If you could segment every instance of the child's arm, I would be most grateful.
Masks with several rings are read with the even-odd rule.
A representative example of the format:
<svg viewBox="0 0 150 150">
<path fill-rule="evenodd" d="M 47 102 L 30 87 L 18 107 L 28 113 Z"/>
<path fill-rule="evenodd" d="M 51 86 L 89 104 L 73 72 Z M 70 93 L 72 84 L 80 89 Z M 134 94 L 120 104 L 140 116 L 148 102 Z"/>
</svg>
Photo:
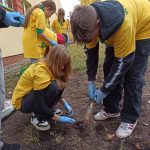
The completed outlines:
<svg viewBox="0 0 150 150">
<path fill-rule="evenodd" d="M 40 33 L 42 34 L 38 34 L 38 35 L 49 43 L 50 43 L 50 39 L 48 39 L 44 33 Z"/>
<path fill-rule="evenodd" d="M 73 124 L 77 121 L 76 120 L 66 116 L 59 116 L 55 114 L 54 115 L 52 118 L 52 120 L 54 120 L 58 122 L 66 123 Z"/>
<path fill-rule="evenodd" d="M 36 29 L 38 36 L 39 36 L 46 41 L 52 46 L 57 45 L 55 44 L 59 44 L 55 41 L 50 39 L 44 34 L 44 30 L 38 29 Z"/>
</svg>

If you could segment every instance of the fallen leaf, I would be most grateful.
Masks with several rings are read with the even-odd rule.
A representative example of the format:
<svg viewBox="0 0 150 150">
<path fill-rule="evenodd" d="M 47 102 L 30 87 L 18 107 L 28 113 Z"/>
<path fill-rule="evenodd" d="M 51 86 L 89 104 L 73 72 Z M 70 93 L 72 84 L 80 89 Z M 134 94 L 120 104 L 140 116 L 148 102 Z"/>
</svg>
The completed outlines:
<svg viewBox="0 0 150 150">
<path fill-rule="evenodd" d="M 108 134 L 107 133 L 106 138 L 107 141 L 111 141 L 115 138 L 115 134 Z"/>
<path fill-rule="evenodd" d="M 141 147 L 138 142 L 137 144 L 135 144 L 136 149 L 141 149 Z"/>
</svg>

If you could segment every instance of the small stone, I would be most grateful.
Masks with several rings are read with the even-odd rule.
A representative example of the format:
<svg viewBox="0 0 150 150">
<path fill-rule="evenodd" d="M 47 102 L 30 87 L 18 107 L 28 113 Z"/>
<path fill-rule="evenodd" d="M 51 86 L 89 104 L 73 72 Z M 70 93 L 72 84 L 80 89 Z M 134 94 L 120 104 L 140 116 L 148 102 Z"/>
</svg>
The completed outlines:
<svg viewBox="0 0 150 150">
<path fill-rule="evenodd" d="M 10 91 L 7 93 L 10 95 L 13 93 Z"/>
<path fill-rule="evenodd" d="M 143 123 L 144 126 L 148 126 L 150 124 L 146 123 Z"/>
<path fill-rule="evenodd" d="M 150 100 L 149 99 L 148 104 L 150 104 Z"/>
<path fill-rule="evenodd" d="M 141 145 L 140 147 L 139 143 L 138 143 L 135 145 L 136 149 L 141 149 Z"/>
</svg>

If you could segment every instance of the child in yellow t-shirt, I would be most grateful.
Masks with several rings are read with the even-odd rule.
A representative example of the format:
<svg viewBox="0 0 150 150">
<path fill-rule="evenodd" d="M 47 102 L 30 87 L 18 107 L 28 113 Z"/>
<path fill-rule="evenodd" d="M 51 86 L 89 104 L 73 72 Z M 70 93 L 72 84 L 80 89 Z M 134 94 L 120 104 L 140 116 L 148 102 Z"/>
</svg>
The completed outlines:
<svg viewBox="0 0 150 150">
<path fill-rule="evenodd" d="M 47 20 L 51 15 L 55 13 L 56 9 L 56 6 L 54 1 L 52 0 L 46 0 L 44 1 L 43 1 L 39 4 L 34 6 L 27 14 L 25 19 L 24 28 L 23 38 L 22 40 L 23 44 L 24 56 L 26 58 L 30 58 L 31 60 L 43 58 L 45 52 L 45 48 L 41 47 L 41 39 L 45 40 L 46 41 L 50 44 L 53 42 L 43 33 L 45 28 L 47 27 Z"/>
<path fill-rule="evenodd" d="M 70 20 L 66 20 L 65 17 L 65 12 L 63 8 L 60 8 L 58 11 L 58 18 L 56 19 L 52 22 L 52 26 L 51 27 L 53 31 L 60 34 L 64 33 L 67 34 L 68 38 L 67 44 L 68 43 L 74 43 L 73 37 L 71 31 L 69 24 L 70 26 L 69 21 Z"/>
<path fill-rule="evenodd" d="M 49 129 L 50 127 L 48 123 L 49 120 L 52 120 L 60 122 L 69 123 L 73 123 L 76 121 L 75 120 L 69 117 L 65 116 L 60 116 L 55 113 L 53 109 L 54 106 L 59 102 L 62 104 L 70 116 L 73 115 L 73 110 L 71 107 L 61 96 L 70 78 L 72 70 L 71 63 L 71 57 L 69 53 L 67 51 L 65 46 L 58 44 L 51 48 L 46 56 L 46 58 L 40 60 L 40 61 L 33 64 L 27 69 L 25 71 L 20 78 L 15 89 L 13 93 L 12 99 L 12 103 L 15 108 L 26 114 L 27 113 L 33 113 L 32 117 L 31 118 L 31 123 L 39 130 L 40 130 L 44 131 Z"/>
<path fill-rule="evenodd" d="M 65 20 L 64 16 L 65 18 L 65 12 L 63 8 L 60 8 L 58 11 L 58 18 L 53 21 L 52 23 L 52 27 L 53 31 L 60 34 L 65 33 L 67 34 L 68 33 L 68 29 L 69 25 L 67 20 Z"/>
</svg>

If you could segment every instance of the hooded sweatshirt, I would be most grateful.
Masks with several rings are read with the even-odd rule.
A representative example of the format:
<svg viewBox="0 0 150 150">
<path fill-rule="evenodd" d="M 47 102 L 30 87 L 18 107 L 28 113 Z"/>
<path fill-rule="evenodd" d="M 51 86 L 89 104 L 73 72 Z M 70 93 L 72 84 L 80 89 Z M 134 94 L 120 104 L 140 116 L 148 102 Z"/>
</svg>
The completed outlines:
<svg viewBox="0 0 150 150">
<path fill-rule="evenodd" d="M 150 39 L 150 12 L 149 10 L 150 6 L 150 2 L 147 0 L 117 0 L 119 1 L 112 0 L 108 0 L 110 1 L 97 2 L 90 5 L 95 8 L 96 12 L 97 12 L 98 18 L 100 21 L 100 29 L 99 38 L 102 43 L 104 42 L 107 46 L 113 47 L 114 51 L 114 61 L 111 70 L 109 74 L 105 80 L 104 84 L 101 90 L 106 93 L 113 89 L 119 83 L 126 72 L 128 71 L 132 64 L 134 60 L 135 50 L 135 46 L 136 40 L 139 40 Z M 94 41 L 92 45 L 88 44 L 86 46 L 85 52 L 87 55 L 87 68 L 88 80 L 92 81 L 95 80 L 96 72 L 97 74 L 98 60 L 98 40 L 93 39 L 95 40 Z"/>
</svg>

